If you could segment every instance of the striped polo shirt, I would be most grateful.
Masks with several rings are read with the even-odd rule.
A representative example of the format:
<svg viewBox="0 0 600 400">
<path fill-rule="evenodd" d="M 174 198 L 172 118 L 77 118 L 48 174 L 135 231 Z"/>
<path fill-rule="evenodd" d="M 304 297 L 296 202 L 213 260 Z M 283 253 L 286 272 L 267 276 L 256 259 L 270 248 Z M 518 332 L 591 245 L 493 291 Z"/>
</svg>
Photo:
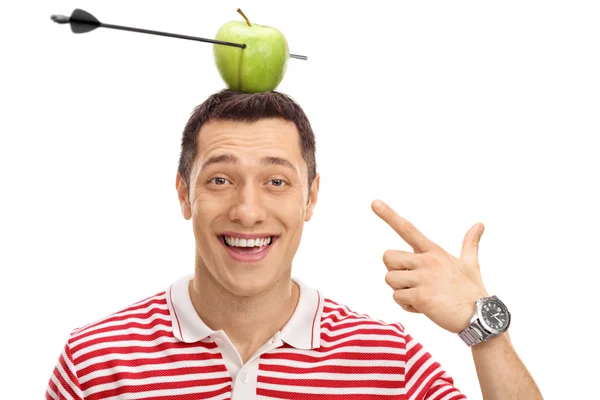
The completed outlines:
<svg viewBox="0 0 600 400">
<path fill-rule="evenodd" d="M 189 275 L 180 279 L 163 292 L 139 302 L 96 322 L 72 331 L 50 379 L 45 399 L 102 400 L 146 399 L 151 400 L 241 399 L 303 399 L 310 400 L 333 399 L 426 399 L 445 400 L 466 398 L 453 385 L 453 381 L 425 349 L 409 335 L 400 323 L 387 323 L 369 318 L 322 296 L 319 292 L 294 279 L 301 289 L 297 307 L 287 324 L 269 340 L 244 365 L 239 354 L 224 332 L 211 330 L 197 315 L 191 301 L 188 286 L 193 276 Z"/>
</svg>

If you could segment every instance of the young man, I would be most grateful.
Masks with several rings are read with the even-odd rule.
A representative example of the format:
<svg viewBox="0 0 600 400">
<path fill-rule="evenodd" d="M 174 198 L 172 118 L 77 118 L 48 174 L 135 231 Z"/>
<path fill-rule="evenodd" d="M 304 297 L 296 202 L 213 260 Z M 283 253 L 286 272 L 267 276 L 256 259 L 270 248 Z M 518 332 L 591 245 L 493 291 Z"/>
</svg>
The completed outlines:
<svg viewBox="0 0 600 400">
<path fill-rule="evenodd" d="M 314 134 L 302 109 L 290 97 L 276 92 L 249 94 L 223 91 L 213 95 L 195 110 L 184 129 L 176 186 L 183 217 L 192 221 L 196 244 L 195 274 L 181 278 L 168 289 L 99 321 L 73 331 L 50 380 L 46 399 L 245 399 L 264 398 L 287 399 L 464 399 L 442 367 L 399 324 L 380 323 L 338 304 L 291 277 L 292 262 L 299 245 L 304 223 L 311 219 L 319 192 L 319 176 L 316 172 Z M 415 249 L 413 253 L 388 249 L 383 258 L 389 271 L 384 279 L 395 290 L 394 298 L 405 310 L 423 313 L 440 326 L 459 335 L 471 347 L 484 399 L 541 399 L 541 393 L 512 347 L 506 331 L 510 322 L 510 314 L 500 299 L 489 297 L 482 283 L 476 253 L 484 225 L 475 224 L 465 236 L 461 258 L 452 257 L 381 201 L 374 201 L 372 209 Z"/>
</svg>

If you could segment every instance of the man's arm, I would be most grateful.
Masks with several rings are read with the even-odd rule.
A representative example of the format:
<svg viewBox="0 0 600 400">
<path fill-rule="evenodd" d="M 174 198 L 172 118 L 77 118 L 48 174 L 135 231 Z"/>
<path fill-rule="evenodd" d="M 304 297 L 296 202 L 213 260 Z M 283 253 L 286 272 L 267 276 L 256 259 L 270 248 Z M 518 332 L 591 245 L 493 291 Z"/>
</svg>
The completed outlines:
<svg viewBox="0 0 600 400">
<path fill-rule="evenodd" d="M 384 253 L 383 260 L 388 270 L 385 280 L 394 291 L 394 300 L 406 310 L 412 312 L 423 313 L 436 324 L 444 329 L 457 334 L 468 326 L 475 310 L 477 299 L 489 296 L 482 282 L 478 257 L 479 242 L 484 230 L 483 224 L 475 224 L 467 233 L 464 239 L 460 258 L 456 258 L 426 237 L 414 226 L 381 201 L 373 201 L 372 206 L 373 211 L 401 236 L 403 240 L 413 248 L 414 253 L 397 250 L 389 250 Z M 474 345 L 472 351 L 482 393 L 485 400 L 534 400 L 543 399 L 539 389 L 512 346 L 508 334 L 504 333 L 485 342 Z"/>
<path fill-rule="evenodd" d="M 486 400 L 502 400 L 506 399 L 517 400 L 534 400 L 543 399 L 541 392 L 527 369 L 517 354 L 511 343 L 508 332 L 476 345 L 471 348 L 483 397 Z"/>
<path fill-rule="evenodd" d="M 52 375 L 47 386 L 45 398 L 47 400 L 84 400 L 84 398 L 75 369 L 72 358 L 69 343 L 67 343 L 55 367 Z"/>
</svg>

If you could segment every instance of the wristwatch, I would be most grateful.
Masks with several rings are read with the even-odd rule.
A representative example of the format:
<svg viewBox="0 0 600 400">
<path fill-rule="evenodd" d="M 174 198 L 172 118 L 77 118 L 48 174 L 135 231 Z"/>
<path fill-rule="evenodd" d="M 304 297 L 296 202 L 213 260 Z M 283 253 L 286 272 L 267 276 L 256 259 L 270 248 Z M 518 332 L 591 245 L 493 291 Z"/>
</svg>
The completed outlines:
<svg viewBox="0 0 600 400">
<path fill-rule="evenodd" d="M 469 326 L 459 333 L 460 338 L 470 347 L 500 335 L 508 330 L 511 320 L 511 315 L 506 306 L 496 295 L 488 297 L 483 297 L 477 300 L 476 305 L 476 310 L 470 321 Z"/>
</svg>

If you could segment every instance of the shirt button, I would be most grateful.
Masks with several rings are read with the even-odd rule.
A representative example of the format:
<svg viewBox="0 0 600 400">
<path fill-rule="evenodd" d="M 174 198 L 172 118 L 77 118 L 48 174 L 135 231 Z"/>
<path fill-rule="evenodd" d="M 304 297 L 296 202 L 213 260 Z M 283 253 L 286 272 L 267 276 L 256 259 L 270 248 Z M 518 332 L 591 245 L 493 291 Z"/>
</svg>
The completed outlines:
<svg viewBox="0 0 600 400">
<path fill-rule="evenodd" d="M 246 384 L 247 382 L 248 384 L 249 378 L 249 377 L 247 373 L 242 373 L 241 375 L 241 379 L 242 383 Z"/>
</svg>

